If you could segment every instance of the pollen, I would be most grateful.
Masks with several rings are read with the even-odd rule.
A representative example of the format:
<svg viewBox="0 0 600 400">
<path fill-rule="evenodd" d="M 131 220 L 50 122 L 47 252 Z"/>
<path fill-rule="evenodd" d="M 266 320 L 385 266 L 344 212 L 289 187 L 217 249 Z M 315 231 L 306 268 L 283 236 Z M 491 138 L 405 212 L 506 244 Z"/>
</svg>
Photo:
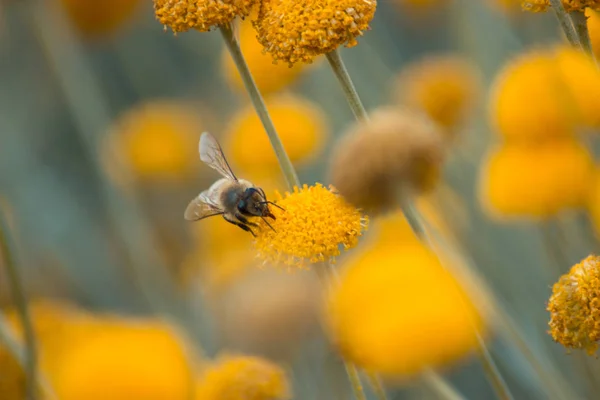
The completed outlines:
<svg viewBox="0 0 600 400">
<path fill-rule="evenodd" d="M 243 17 L 249 15 L 255 0 L 154 0 L 154 6 L 156 19 L 163 25 L 172 29 L 174 33 L 181 32 L 185 32 L 191 29 L 195 29 L 202 32 L 208 31 L 212 28 L 230 23 L 238 16 Z"/>
<path fill-rule="evenodd" d="M 563 275 L 553 287 L 553 292 L 547 307 L 551 317 L 549 324 L 550 328 L 549 333 L 555 341 L 570 349 L 584 349 L 588 354 L 592 355 L 596 352 L 600 338 L 600 256 L 590 255 L 579 263 L 573 266 L 568 274 Z"/>
<path fill-rule="evenodd" d="M 357 245 L 359 238 L 368 225 L 368 219 L 357 209 L 346 202 L 331 186 L 327 188 L 318 183 L 313 186 L 305 185 L 301 188 L 295 187 L 293 193 L 286 193 L 284 197 L 280 193 L 276 193 L 276 204 L 284 209 L 273 206 L 269 207 L 277 219 L 258 220 L 259 227 L 255 243 L 259 258 L 272 263 L 298 267 L 302 268 L 309 264 L 327 261 L 334 262 L 336 256 L 340 255 L 342 248 L 347 250 Z M 267 225 L 268 221 L 273 229 Z"/>
<path fill-rule="evenodd" d="M 562 2 L 566 12 L 581 11 L 585 11 L 586 7 L 595 10 L 600 9 L 600 0 L 562 0 Z M 550 0 L 522 0 L 521 4 L 523 10 L 533 12 L 545 12 L 550 6 Z"/>
<path fill-rule="evenodd" d="M 280 60 L 284 61 L 291 65 L 297 62 L 311 63 L 316 56 L 328 53 L 343 45 L 347 47 L 353 47 L 358 43 L 356 39 L 369 29 L 369 24 L 374 15 L 377 4 L 376 0 L 301 0 L 297 1 L 279 0 L 266 0 L 261 3 L 258 19 L 255 24 L 258 34 L 258 39 L 264 47 L 266 52 L 270 53 L 275 61 Z"/>
</svg>

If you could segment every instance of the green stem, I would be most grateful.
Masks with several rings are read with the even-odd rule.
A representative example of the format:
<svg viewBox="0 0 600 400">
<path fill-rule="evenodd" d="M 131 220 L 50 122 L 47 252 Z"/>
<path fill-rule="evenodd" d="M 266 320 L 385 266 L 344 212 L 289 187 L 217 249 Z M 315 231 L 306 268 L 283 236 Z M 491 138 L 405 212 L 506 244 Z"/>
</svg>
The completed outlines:
<svg viewBox="0 0 600 400">
<path fill-rule="evenodd" d="M 572 21 L 567 12 L 566 12 L 561 0 L 549 0 L 552 8 L 558 20 L 561 27 L 567 38 L 570 44 L 575 47 L 581 48 L 581 43 Z"/>
<path fill-rule="evenodd" d="M 587 18 L 584 11 L 575 11 L 570 14 L 572 22 L 579 38 L 581 47 L 586 54 L 596 61 L 594 55 L 589 33 Z"/>
<path fill-rule="evenodd" d="M 380 377 L 376 374 L 372 373 L 368 373 L 367 375 L 371 386 L 378 400 L 388 400 L 388 397 L 382 382 L 381 381 Z"/>
<path fill-rule="evenodd" d="M 422 374 L 422 379 L 438 394 L 441 399 L 452 400 L 465 400 L 464 396 L 463 396 L 452 386 L 442 377 L 435 371 L 431 369 L 426 369 Z"/>
<path fill-rule="evenodd" d="M 19 314 L 23 328 L 26 347 L 25 360 L 25 368 L 27 391 L 27 398 L 32 400 L 37 398 L 36 382 L 37 382 L 37 349 L 33 326 L 29 312 L 25 292 L 21 275 L 19 269 L 15 263 L 13 250 L 14 246 L 10 239 L 8 226 L 5 219 L 2 211 L 0 209 L 0 254 L 2 258 L 2 263 L 7 273 L 9 283 L 13 299 Z"/>
<path fill-rule="evenodd" d="M 478 354 L 485 372 L 491 384 L 499 399 L 504 400 L 512 400 L 514 399 L 509 388 L 498 369 L 485 343 L 477 331 L 477 337 L 479 348 Z"/>
<path fill-rule="evenodd" d="M 366 396 L 364 392 L 362 384 L 356 367 L 354 364 L 344 361 L 344 366 L 351 384 L 354 395 L 357 400 L 366 400 Z"/>
<path fill-rule="evenodd" d="M 350 76 L 340 55 L 338 50 L 334 50 L 326 55 L 328 61 L 343 90 L 350 107 L 357 120 L 368 120 L 368 115 L 364 106 L 355 88 Z"/>
<path fill-rule="evenodd" d="M 243 55 L 239 44 L 235 36 L 231 25 L 224 25 L 219 28 L 231 56 L 236 66 L 253 105 L 262 123 L 270 141 L 286 180 L 289 188 L 291 189 L 295 186 L 301 186 L 295 170 L 285 150 L 269 114 L 262 96 L 254 80 Z"/>
</svg>

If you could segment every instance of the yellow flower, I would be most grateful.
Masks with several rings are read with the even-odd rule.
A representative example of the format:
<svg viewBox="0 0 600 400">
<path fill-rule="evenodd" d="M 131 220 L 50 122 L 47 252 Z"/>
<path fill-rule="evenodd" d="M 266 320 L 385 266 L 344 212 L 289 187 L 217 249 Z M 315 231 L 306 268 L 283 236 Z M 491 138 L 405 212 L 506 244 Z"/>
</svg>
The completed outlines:
<svg viewBox="0 0 600 400">
<path fill-rule="evenodd" d="M 274 206 L 270 207 L 277 220 L 268 220 L 273 229 L 268 226 L 264 220 L 257 220 L 259 227 L 254 243 L 260 258 L 274 264 L 282 263 L 286 265 L 302 267 L 307 263 L 314 263 L 326 261 L 333 262 L 335 257 L 340 254 L 340 247 L 347 249 L 354 247 L 368 224 L 368 219 L 358 210 L 345 202 L 343 198 L 335 193 L 332 187 L 328 189 L 317 183 L 314 187 L 305 185 L 300 189 L 296 187 L 292 193 L 286 193 L 285 197 L 277 193 L 276 203 L 286 211 L 281 210 Z"/>
<path fill-rule="evenodd" d="M 3 345 L 0 345 L 0 391 L 3 400 L 21 400 L 26 398 L 26 380 L 24 372 L 19 363 Z"/>
<path fill-rule="evenodd" d="M 479 82 L 479 75 L 476 67 L 467 60 L 455 55 L 431 55 L 408 65 L 402 70 L 395 83 L 393 95 L 399 104 L 424 111 L 433 120 L 450 132 L 461 125 L 474 104 L 480 91 Z"/>
<path fill-rule="evenodd" d="M 506 65 L 497 77 L 490 98 L 490 112 L 493 125 L 500 134 L 508 140 L 531 141 L 538 141 L 543 139 L 564 137 L 572 135 L 575 122 L 575 107 L 569 100 L 567 94 L 567 88 L 556 66 L 556 60 L 549 52 L 535 51 L 524 54 Z"/>
<path fill-rule="evenodd" d="M 374 15 L 376 7 L 376 0 L 301 0 L 297 1 L 277 0 L 266 0 L 261 3 L 258 19 L 255 24 L 258 34 L 258 39 L 268 53 L 272 55 L 274 60 L 281 60 L 286 62 L 290 65 L 300 61 L 310 63 L 317 56 L 328 53 L 343 45 L 350 47 L 357 45 L 356 38 L 369 28 L 369 24 Z"/>
<path fill-rule="evenodd" d="M 198 136 L 201 131 L 201 124 L 196 115 L 197 111 L 188 106 L 171 101 L 154 101 L 141 104 L 129 110 L 117 120 L 115 126 L 107 137 L 105 159 L 109 160 L 111 155 L 117 155 L 130 164 L 134 172 L 143 180 L 177 180 L 187 177 L 197 169 L 197 146 Z M 119 180 L 115 166 L 106 162 L 107 168 Z"/>
<path fill-rule="evenodd" d="M 281 63 L 274 63 L 271 57 L 263 51 L 263 47 L 257 39 L 255 30 L 251 21 L 255 19 L 252 15 L 240 23 L 239 30 L 239 40 L 240 46 L 253 77 L 259 89 L 264 96 L 281 90 L 296 81 L 305 68 L 304 64 L 297 64 L 291 67 Z M 225 77 L 232 87 L 245 92 L 245 88 L 237 69 L 228 51 L 224 48 L 222 54 L 222 66 Z"/>
<path fill-rule="evenodd" d="M 118 28 L 133 17 L 141 2 L 140 0 L 103 0 L 100 7 L 97 0 L 60 0 L 67 16 L 72 22 L 79 32 L 89 37 L 98 36 L 112 32 Z"/>
<path fill-rule="evenodd" d="M 328 127 L 326 117 L 319 107 L 311 102 L 298 96 L 288 95 L 281 95 L 267 99 L 266 104 L 285 149 L 294 165 L 305 163 L 315 158 L 323 148 L 328 135 Z M 234 165 L 242 171 L 270 171 L 271 176 L 273 171 L 278 171 L 279 165 L 277 159 L 262 125 L 254 109 L 248 106 L 238 112 L 230 126 L 224 145 L 225 150 Z"/>
<path fill-rule="evenodd" d="M 154 7 L 157 20 L 166 27 L 170 27 L 175 33 L 187 31 L 191 29 L 195 29 L 204 32 L 208 31 L 212 28 L 230 23 L 238 16 L 243 17 L 249 15 L 254 4 L 255 0 L 154 0 Z"/>
<path fill-rule="evenodd" d="M 435 8 L 440 7 L 450 2 L 447 0 L 396 0 L 402 5 L 408 7 L 412 9 L 421 9 L 426 10 Z"/>
<path fill-rule="evenodd" d="M 246 356 L 222 356 L 206 370 L 197 385 L 195 398 L 205 400 L 283 400 L 291 398 L 289 386 L 285 372 L 279 366 L 261 358 Z"/>
<path fill-rule="evenodd" d="M 595 9 L 600 9 L 600 0 L 562 0 L 563 6 L 567 12 L 580 11 L 585 11 L 586 8 Z M 534 12 L 543 12 L 547 10 L 550 6 L 550 0 L 522 0 L 522 6 L 523 10 Z"/>
<path fill-rule="evenodd" d="M 552 294 L 548 303 L 547 309 L 550 313 L 549 332 L 555 341 L 568 348 L 583 349 L 591 356 L 596 352 L 600 338 L 600 258 L 594 255 L 590 255 L 579 263 L 573 266 L 568 274 L 563 275 L 553 287 Z"/>
<path fill-rule="evenodd" d="M 461 286 L 442 266 L 434 254 L 416 241 L 403 242 L 401 238 L 395 241 L 383 242 L 368 249 L 349 261 L 338 288 L 334 289 L 328 305 L 328 320 L 329 332 L 333 340 L 346 358 L 369 371 L 379 373 L 386 377 L 407 377 L 418 374 L 425 368 L 439 368 L 458 361 L 476 348 L 478 343 L 476 333 L 484 328 L 483 318 Z M 440 340 L 441 331 L 444 339 Z"/>
<path fill-rule="evenodd" d="M 369 121 L 361 121 L 354 123 L 340 141 L 333 156 L 329 174 L 332 183 L 346 200 L 369 213 L 379 213 L 384 212 L 398 205 L 400 195 L 425 192 L 432 188 L 439 179 L 443 157 L 444 144 L 440 128 L 419 112 L 397 109 L 393 107 L 386 107 L 373 112 Z"/>
<path fill-rule="evenodd" d="M 584 207 L 594 163 L 590 155 L 583 146 L 574 141 L 567 140 L 533 145 L 507 145 L 492 152 L 482 170 L 480 188 L 480 199 L 488 212 L 494 216 L 546 218 L 552 216 L 565 209 Z"/>
<path fill-rule="evenodd" d="M 600 13 L 587 9 L 586 12 L 589 33 L 593 49 L 596 59 L 600 59 Z"/>
</svg>

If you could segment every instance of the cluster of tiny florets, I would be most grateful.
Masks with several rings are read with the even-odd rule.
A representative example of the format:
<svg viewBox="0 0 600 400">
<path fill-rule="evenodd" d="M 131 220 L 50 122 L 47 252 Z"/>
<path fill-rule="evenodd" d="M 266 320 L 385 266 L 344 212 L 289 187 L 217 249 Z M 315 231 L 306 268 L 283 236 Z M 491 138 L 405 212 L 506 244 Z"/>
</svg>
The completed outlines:
<svg viewBox="0 0 600 400">
<path fill-rule="evenodd" d="M 287 62 L 291 65 L 297 62 L 305 62 L 310 63 L 316 56 L 328 53 L 343 45 L 350 47 L 357 45 L 356 38 L 368 29 L 376 8 L 376 0 L 301 0 L 297 1 L 277 0 L 266 0 L 261 3 L 258 19 L 255 23 L 259 40 L 267 52 L 271 54 L 274 60 L 281 60 Z"/>
<path fill-rule="evenodd" d="M 600 338 L 600 257 L 592 255 L 572 267 L 569 273 L 562 276 L 558 282 L 553 286 L 553 293 L 549 300 L 547 310 L 551 313 L 550 328 L 550 333 L 554 340 L 568 348 L 583 349 L 590 355 L 596 352 Z"/>
<path fill-rule="evenodd" d="M 562 0 L 562 2 L 566 12 L 581 11 L 583 12 L 587 8 L 598 10 L 600 9 L 600 0 Z M 533 12 L 545 12 L 551 6 L 549 0 L 522 0 L 521 4 L 523 10 Z"/>
<path fill-rule="evenodd" d="M 158 21 L 166 27 L 170 27 L 175 33 L 179 32 L 183 32 L 193 29 L 204 32 L 208 31 L 212 28 L 228 24 L 238 16 L 244 17 L 249 15 L 255 0 L 154 0 L 155 15 Z"/>
</svg>

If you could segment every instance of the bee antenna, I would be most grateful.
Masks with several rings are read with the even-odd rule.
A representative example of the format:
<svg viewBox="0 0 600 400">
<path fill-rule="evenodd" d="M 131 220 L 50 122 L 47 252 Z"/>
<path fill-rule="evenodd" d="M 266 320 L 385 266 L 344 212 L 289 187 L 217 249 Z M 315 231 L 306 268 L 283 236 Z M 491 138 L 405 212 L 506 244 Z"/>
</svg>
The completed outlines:
<svg viewBox="0 0 600 400">
<path fill-rule="evenodd" d="M 285 209 L 279 205 L 271 201 L 267 201 L 269 200 L 261 202 L 259 203 L 262 204 L 271 204 L 280 209 L 283 211 L 285 211 Z"/>
<path fill-rule="evenodd" d="M 261 216 L 261 217 L 266 224 L 275 232 L 277 231 L 272 227 L 272 226 L 267 220 L 264 216 Z"/>
</svg>

